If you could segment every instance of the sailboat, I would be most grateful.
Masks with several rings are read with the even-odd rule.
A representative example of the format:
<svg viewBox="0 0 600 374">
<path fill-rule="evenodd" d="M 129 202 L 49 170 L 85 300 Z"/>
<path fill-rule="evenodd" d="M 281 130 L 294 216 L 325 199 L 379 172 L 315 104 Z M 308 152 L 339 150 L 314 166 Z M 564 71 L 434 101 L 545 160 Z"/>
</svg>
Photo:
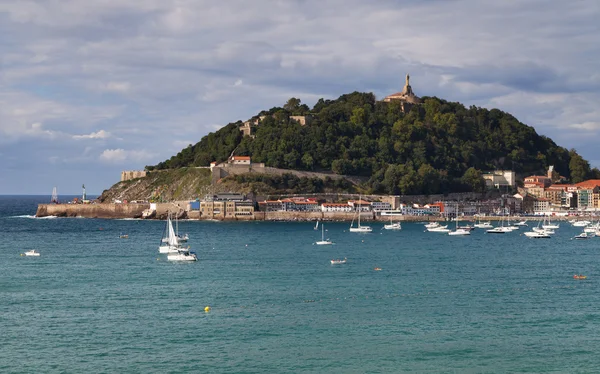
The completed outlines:
<svg viewBox="0 0 600 374">
<path fill-rule="evenodd" d="M 177 214 L 175 217 L 175 236 L 176 236 L 179 243 L 183 243 L 188 241 L 189 237 L 189 236 L 187 233 L 183 235 L 179 234 L 178 229 L 178 223 Z M 167 243 L 168 241 L 168 237 L 164 237 L 162 240 L 162 243 Z"/>
<path fill-rule="evenodd" d="M 314 230 L 318 230 L 319 223 L 318 219 L 314 228 Z"/>
<path fill-rule="evenodd" d="M 457 205 L 456 214 L 456 220 L 455 218 L 456 227 L 454 231 L 452 231 L 448 232 L 448 235 L 453 236 L 459 236 L 470 235 L 470 229 L 464 228 L 459 228 L 458 221 L 459 223 L 458 207 Z"/>
<path fill-rule="evenodd" d="M 334 243 L 329 240 L 330 239 L 325 239 L 324 234 L 324 224 L 321 225 L 322 232 L 322 236 L 321 241 L 318 241 L 314 244 L 321 245 L 330 245 Z"/>
<path fill-rule="evenodd" d="M 393 221 L 393 216 L 390 216 L 390 222 L 389 224 L 385 224 L 383 228 L 387 230 L 400 230 L 402 229 L 400 221 L 395 223 Z"/>
<path fill-rule="evenodd" d="M 542 224 L 542 228 L 547 229 L 557 229 L 559 228 L 559 224 L 553 224 L 549 218 L 548 219 L 546 222 L 546 215 L 544 218 L 544 223 Z"/>
<path fill-rule="evenodd" d="M 177 236 L 173 227 L 170 214 L 169 213 L 167 220 L 165 231 L 159 247 L 159 253 L 178 253 L 178 251 L 181 247 L 179 240 Z"/>
<path fill-rule="evenodd" d="M 362 226 L 361 223 L 361 218 L 360 220 L 361 214 L 360 209 L 356 209 L 356 211 L 358 218 L 358 222 L 357 227 L 354 227 L 354 218 L 353 218 L 349 231 L 352 232 L 367 233 L 372 232 L 372 228 L 369 226 Z M 359 206 L 361 201 L 361 197 L 359 195 Z"/>
</svg>

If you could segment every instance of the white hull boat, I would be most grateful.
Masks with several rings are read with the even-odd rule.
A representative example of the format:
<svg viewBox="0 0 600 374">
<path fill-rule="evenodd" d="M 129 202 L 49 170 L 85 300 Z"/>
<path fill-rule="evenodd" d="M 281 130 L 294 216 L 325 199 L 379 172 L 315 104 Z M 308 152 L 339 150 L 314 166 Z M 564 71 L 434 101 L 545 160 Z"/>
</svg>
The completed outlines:
<svg viewBox="0 0 600 374">
<path fill-rule="evenodd" d="M 592 222 L 585 220 L 581 220 L 583 221 L 574 221 L 572 222 L 572 226 L 577 227 L 583 227 L 587 226 Z"/>
<path fill-rule="evenodd" d="M 390 217 L 390 223 L 384 225 L 383 229 L 390 230 L 402 230 L 401 223 L 399 222 L 394 223 L 392 217 Z"/>
<path fill-rule="evenodd" d="M 354 217 L 349 230 L 350 232 L 359 233 L 368 233 L 372 232 L 372 228 L 369 226 L 362 226 L 361 223 L 361 215 L 359 210 L 360 208 L 356 210 L 356 211 L 358 218 L 358 220 L 357 227 L 353 227 L 354 225 Z M 359 197 L 359 204 L 360 206 L 361 197 Z"/>
<path fill-rule="evenodd" d="M 169 253 L 166 258 L 170 261 L 197 261 L 197 257 L 195 253 L 193 253 L 188 250 L 181 250 L 176 253 Z"/>
<path fill-rule="evenodd" d="M 481 222 L 483 223 L 478 223 L 474 225 L 475 228 L 486 229 L 492 229 L 493 227 L 493 225 L 489 222 Z"/>
<path fill-rule="evenodd" d="M 453 236 L 460 236 L 471 235 L 470 230 L 467 230 L 459 228 L 454 231 L 448 232 L 448 235 Z"/>
<path fill-rule="evenodd" d="M 487 233 L 498 234 L 504 234 L 508 232 L 510 232 L 513 230 L 508 229 L 505 227 L 500 226 L 489 230 L 486 230 Z"/>
<path fill-rule="evenodd" d="M 321 225 L 322 232 L 322 236 L 321 240 L 316 242 L 315 244 L 318 245 L 331 245 L 334 243 L 329 240 L 330 239 L 325 239 L 324 234 L 324 224 Z"/>
<path fill-rule="evenodd" d="M 525 232 L 524 235 L 530 238 L 549 238 L 551 237 L 550 234 L 549 234 L 544 231 L 536 232 L 537 231 L 532 231 L 530 232 Z"/>
<path fill-rule="evenodd" d="M 40 253 L 35 250 L 31 250 L 24 253 L 25 256 L 38 257 L 40 256 Z"/>
<path fill-rule="evenodd" d="M 443 226 L 441 226 L 433 228 L 430 228 L 426 230 L 429 232 L 436 232 L 447 233 L 451 231 L 451 230 L 447 228 L 447 225 Z"/>
<path fill-rule="evenodd" d="M 180 247 L 176 246 L 165 245 L 161 245 L 160 247 L 159 245 L 159 253 L 165 254 L 174 253 L 178 253 Z"/>
<path fill-rule="evenodd" d="M 342 259 L 334 259 L 330 260 L 331 265 L 334 265 L 345 264 L 347 260 L 345 257 L 342 261 Z"/>
<path fill-rule="evenodd" d="M 532 229 L 532 230 L 536 232 L 543 232 L 547 234 L 551 235 L 555 234 L 555 231 L 551 229 L 546 229 L 537 227 Z"/>
</svg>

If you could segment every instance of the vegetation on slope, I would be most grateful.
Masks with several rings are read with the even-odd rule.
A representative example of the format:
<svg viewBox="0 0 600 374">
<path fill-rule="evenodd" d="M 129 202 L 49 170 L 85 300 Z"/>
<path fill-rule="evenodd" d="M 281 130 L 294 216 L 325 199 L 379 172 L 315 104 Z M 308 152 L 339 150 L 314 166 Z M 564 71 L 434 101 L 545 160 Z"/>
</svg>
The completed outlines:
<svg viewBox="0 0 600 374">
<path fill-rule="evenodd" d="M 186 168 L 151 172 L 145 177 L 116 183 L 109 189 L 104 191 L 99 199 L 103 202 L 111 202 L 115 200 L 129 200 L 127 201 L 139 200 L 155 202 L 181 200 L 192 200 L 198 197 L 202 197 L 209 192 L 211 183 L 211 175 L 210 170 L 206 169 Z"/>
<path fill-rule="evenodd" d="M 405 114 L 398 103 L 376 101 L 373 94 L 353 92 L 334 100 L 319 100 L 310 112 L 315 118 L 311 125 L 301 126 L 288 117 L 295 114 L 306 114 L 309 108 L 293 98 L 282 108 L 275 108 L 259 113 L 266 116 L 257 128 L 255 138 L 243 137 L 238 128 L 242 123 L 232 123 L 217 131 L 206 136 L 199 142 L 156 166 L 147 166 L 148 170 L 167 169 L 189 166 L 207 166 L 212 161 L 225 161 L 234 149 L 236 155 L 251 155 L 254 162 L 264 162 L 267 166 L 300 170 L 331 170 L 338 174 L 370 176 L 368 188 L 371 193 L 406 194 L 480 191 L 484 188 L 481 171 L 500 169 L 512 170 L 522 175 L 546 172 L 549 165 L 554 165 L 556 171 L 575 182 L 600 175 L 598 169 L 590 170 L 589 163 L 575 152 L 556 145 L 550 138 L 538 135 L 532 127 L 523 124 L 511 115 L 496 109 L 489 110 L 473 106 L 469 108 L 436 98 L 424 98 L 423 103 Z"/>
</svg>

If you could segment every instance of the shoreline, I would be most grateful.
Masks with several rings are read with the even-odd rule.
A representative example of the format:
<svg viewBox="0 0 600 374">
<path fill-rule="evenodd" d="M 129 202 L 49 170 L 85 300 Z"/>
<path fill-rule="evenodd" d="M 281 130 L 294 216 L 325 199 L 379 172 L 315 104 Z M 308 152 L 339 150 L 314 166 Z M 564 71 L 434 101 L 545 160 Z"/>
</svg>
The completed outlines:
<svg viewBox="0 0 600 374">
<path fill-rule="evenodd" d="M 107 204 L 39 204 L 35 216 L 39 218 L 48 217 L 57 217 L 117 219 L 164 220 L 170 209 L 177 208 L 178 212 L 178 218 L 193 221 L 258 221 L 309 222 L 321 221 L 338 222 L 349 222 L 355 219 L 355 212 L 267 212 L 255 211 L 252 216 L 216 217 L 202 217 L 199 211 L 187 211 L 176 203 L 161 203 L 156 215 L 151 218 L 142 218 L 143 210 L 150 208 L 148 204 L 121 204 L 109 203 Z M 411 216 L 405 215 L 399 216 L 379 215 L 374 212 L 362 212 L 360 221 L 371 222 L 389 222 L 391 216 L 394 221 L 407 222 L 455 222 L 439 216 Z M 506 220 L 508 217 L 496 216 L 477 217 L 473 216 L 461 216 L 459 222 L 492 221 Z M 560 221 L 592 219 L 590 216 L 551 216 L 550 219 Z M 543 220 L 545 216 L 511 216 L 511 221 L 536 221 Z"/>
</svg>

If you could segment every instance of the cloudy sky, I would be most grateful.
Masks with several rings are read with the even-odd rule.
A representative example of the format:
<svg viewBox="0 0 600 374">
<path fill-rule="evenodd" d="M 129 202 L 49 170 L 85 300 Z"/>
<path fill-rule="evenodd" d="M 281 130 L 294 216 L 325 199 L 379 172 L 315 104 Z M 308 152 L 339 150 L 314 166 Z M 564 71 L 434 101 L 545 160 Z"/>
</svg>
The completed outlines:
<svg viewBox="0 0 600 374">
<path fill-rule="evenodd" d="M 379 99 L 402 88 L 405 73 L 410 73 L 413 89 L 417 95 L 437 96 L 452 101 L 507 111 L 566 148 L 575 148 L 595 166 L 600 166 L 600 105 L 600 0 L 555 1 L 551 0 L 371 0 L 204 1 L 200 0 L 0 0 L 0 194 L 50 194 L 54 185 L 61 194 L 78 193 L 83 182 L 90 193 L 99 193 L 119 180 L 120 170 L 136 170 L 163 160 L 229 122 L 247 119 L 261 110 L 282 105 L 292 96 L 311 106 L 320 98 L 334 98 L 353 91 L 373 92 Z"/>
</svg>

